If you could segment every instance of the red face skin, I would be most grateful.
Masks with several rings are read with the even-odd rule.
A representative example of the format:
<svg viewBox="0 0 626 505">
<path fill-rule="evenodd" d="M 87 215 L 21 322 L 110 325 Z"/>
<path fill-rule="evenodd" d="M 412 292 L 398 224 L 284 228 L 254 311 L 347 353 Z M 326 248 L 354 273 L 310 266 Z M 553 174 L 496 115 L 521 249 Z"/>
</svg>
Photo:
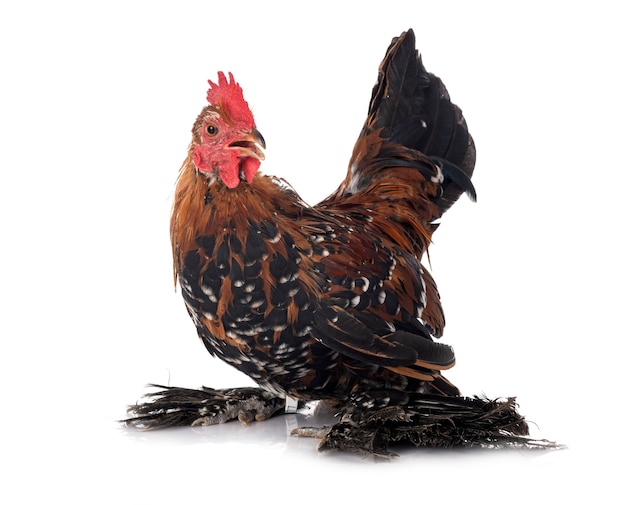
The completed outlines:
<svg viewBox="0 0 626 505">
<path fill-rule="evenodd" d="M 199 133 L 200 141 L 193 146 L 193 160 L 196 167 L 200 172 L 217 175 L 228 188 L 235 189 L 243 178 L 247 183 L 251 183 L 264 157 L 261 148 L 265 148 L 264 139 L 255 127 L 254 119 L 248 105 L 243 98 L 242 90 L 229 73 L 230 83 L 221 71 L 218 75 L 219 85 L 209 81 L 211 87 L 206 95 L 212 106 L 206 109 Z"/>
<path fill-rule="evenodd" d="M 193 161 L 198 170 L 205 173 L 216 173 L 226 186 L 233 189 L 240 185 L 240 173 L 249 184 L 260 167 L 260 162 L 264 159 L 264 155 L 260 148 L 265 146 L 263 138 L 253 125 L 230 125 L 219 113 L 211 112 L 203 122 L 200 133 L 201 143 L 193 146 Z"/>
</svg>

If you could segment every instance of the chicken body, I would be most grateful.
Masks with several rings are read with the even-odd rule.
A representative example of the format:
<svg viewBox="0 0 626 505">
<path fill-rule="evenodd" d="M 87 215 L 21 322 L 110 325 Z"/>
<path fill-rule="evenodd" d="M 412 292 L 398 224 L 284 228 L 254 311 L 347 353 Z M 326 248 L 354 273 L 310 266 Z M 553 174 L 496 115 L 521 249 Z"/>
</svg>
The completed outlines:
<svg viewBox="0 0 626 505">
<path fill-rule="evenodd" d="M 468 446 L 477 447 L 559 448 L 553 441 L 528 439 L 528 425 L 518 412 L 514 398 L 494 401 L 481 397 L 464 397 L 440 372 L 454 365 L 453 348 L 434 341 L 443 334 L 445 320 L 435 281 L 421 263 L 439 219 L 464 192 L 476 198 L 471 180 L 475 159 L 474 145 L 461 112 L 451 101 L 442 82 L 423 68 L 412 30 L 393 40 L 382 62 L 364 126 L 355 145 L 346 177 L 337 190 L 317 206 L 307 206 L 284 181 L 258 173 L 265 144 L 240 88 L 231 75 L 218 74 L 218 83 L 210 82 L 207 105 L 194 123 L 192 141 L 179 177 L 171 220 L 174 269 L 186 307 L 208 351 L 254 379 L 260 387 L 221 389 L 160 386 L 142 402 L 129 407 L 128 424 L 145 430 L 184 425 L 210 425 L 236 419 L 246 423 L 294 411 L 294 401 L 324 400 L 337 408 L 340 421 L 331 427 L 297 429 L 296 434 L 322 438 L 320 449 L 344 450 L 389 457 L 389 445 L 403 443 L 432 447 Z"/>
<path fill-rule="evenodd" d="M 359 392 L 392 390 L 456 395 L 459 391 L 439 373 L 455 364 L 452 348 L 432 340 L 443 333 L 444 317 L 435 283 L 421 262 L 436 226 L 434 222 L 465 191 L 474 196 L 470 179 L 474 163 L 474 148 L 461 113 L 450 101 L 441 80 L 425 71 L 415 47 L 411 30 L 393 41 L 382 63 L 366 123 L 355 146 L 346 179 L 332 195 L 315 207 L 307 206 L 285 182 L 256 172 L 265 146 L 237 84 L 223 76 L 208 92 L 209 102 L 194 124 L 194 137 L 177 186 L 171 226 L 175 274 L 179 280 L 186 307 L 208 352 L 231 364 L 271 392 L 304 400 L 327 399 L 341 403 Z"/>
</svg>

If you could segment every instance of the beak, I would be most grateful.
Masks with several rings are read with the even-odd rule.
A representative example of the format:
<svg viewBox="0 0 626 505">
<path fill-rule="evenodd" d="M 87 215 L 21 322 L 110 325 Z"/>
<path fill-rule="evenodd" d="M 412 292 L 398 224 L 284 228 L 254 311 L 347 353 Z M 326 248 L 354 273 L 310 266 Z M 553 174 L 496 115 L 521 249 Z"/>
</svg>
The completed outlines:
<svg viewBox="0 0 626 505">
<path fill-rule="evenodd" d="M 252 128 L 252 130 L 231 142 L 228 147 L 237 151 L 241 154 L 242 157 L 252 157 L 262 161 L 265 157 L 262 149 L 266 148 L 265 140 L 261 134 L 256 128 Z"/>
</svg>

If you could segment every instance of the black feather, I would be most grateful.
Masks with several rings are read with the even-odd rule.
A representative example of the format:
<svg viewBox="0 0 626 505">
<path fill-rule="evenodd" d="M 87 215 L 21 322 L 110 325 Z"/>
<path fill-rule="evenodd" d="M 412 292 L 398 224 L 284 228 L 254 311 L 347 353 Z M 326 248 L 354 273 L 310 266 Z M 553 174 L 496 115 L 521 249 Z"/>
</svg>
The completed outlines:
<svg viewBox="0 0 626 505">
<path fill-rule="evenodd" d="M 443 182 L 444 191 L 438 201 L 447 203 L 453 193 L 452 189 L 446 194 L 446 189 L 452 184 L 456 185 L 457 188 L 455 193 L 457 198 L 464 192 L 466 192 L 471 201 L 476 201 L 477 197 L 476 192 L 470 177 L 458 166 L 444 158 L 441 158 L 437 156 L 431 156 L 432 160 L 438 163 L 442 170 L 444 177 L 444 184 Z M 451 202 L 450 205 L 455 202 Z"/>
<path fill-rule="evenodd" d="M 404 331 L 397 331 L 387 336 L 385 340 L 401 344 L 416 351 L 417 359 L 421 361 L 425 361 L 443 367 L 447 367 L 452 365 L 455 360 L 454 352 L 452 347 L 439 343 L 415 334 Z"/>
<path fill-rule="evenodd" d="M 473 201 L 476 194 L 471 182 L 475 161 L 475 147 L 460 108 L 451 102 L 447 89 L 440 78 L 426 71 L 419 53 L 415 49 L 415 37 L 411 29 L 393 40 L 380 67 L 378 80 L 372 91 L 368 119 L 361 133 L 361 137 L 377 130 L 385 142 L 399 144 L 407 149 L 418 151 L 434 160 L 440 160 L 445 172 L 440 194 L 435 203 L 443 215 L 465 191 Z M 406 158 L 399 159 L 396 145 L 390 156 L 383 154 L 389 151 L 382 147 L 378 158 L 369 160 L 366 171 L 412 165 Z M 416 167 L 427 177 L 430 170 L 415 162 Z M 367 184 L 368 178 L 363 176 L 357 190 Z"/>
<path fill-rule="evenodd" d="M 421 109 L 423 104 L 423 88 L 428 86 L 429 78 L 415 49 L 415 37 L 413 31 L 409 30 L 400 37 L 394 39 L 388 50 L 388 54 L 381 65 L 378 84 L 373 90 L 369 113 L 377 117 L 374 124 L 377 129 L 388 128 L 392 133 L 397 126 L 402 124 Z"/>
<path fill-rule="evenodd" d="M 391 392 L 386 390 L 381 392 L 371 391 L 354 396 L 351 403 L 344 411 L 340 422 L 322 432 L 318 429 L 298 428 L 293 433 L 298 435 L 322 437 L 319 450 L 341 450 L 388 458 L 397 455 L 389 451 L 390 446 L 409 444 L 420 447 L 436 447 L 440 448 L 461 447 L 536 449 L 560 449 L 565 446 L 543 439 L 533 439 L 529 437 L 528 425 L 517 409 L 515 398 L 496 401 L 478 397 L 446 397 L 413 393 Z"/>
</svg>

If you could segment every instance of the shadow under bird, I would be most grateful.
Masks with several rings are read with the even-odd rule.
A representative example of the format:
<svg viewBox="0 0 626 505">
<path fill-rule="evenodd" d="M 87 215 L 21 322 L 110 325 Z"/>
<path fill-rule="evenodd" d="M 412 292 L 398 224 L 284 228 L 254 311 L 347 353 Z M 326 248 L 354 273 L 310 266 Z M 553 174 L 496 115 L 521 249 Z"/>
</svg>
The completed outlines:
<svg viewBox="0 0 626 505">
<path fill-rule="evenodd" d="M 127 423 L 145 430 L 177 425 L 208 425 L 237 419 L 248 424 L 290 411 L 290 406 L 320 400 L 339 411 L 335 426 L 298 430 L 300 435 L 321 437 L 321 447 L 386 455 L 390 445 L 407 441 L 418 446 L 477 446 L 556 447 L 548 441 L 528 439 L 528 427 L 512 398 L 497 401 L 465 396 L 441 373 L 455 364 L 453 348 L 436 340 L 443 335 L 445 322 L 438 289 L 423 260 L 440 218 L 464 192 L 474 201 L 476 196 L 471 179 L 475 162 L 475 147 L 460 108 L 452 103 L 442 81 L 424 69 L 412 29 L 393 39 L 380 66 L 365 122 L 356 142 L 344 181 L 330 196 L 315 206 L 308 206 L 284 180 L 259 173 L 265 143 L 238 83 L 221 71 L 207 92 L 208 105 L 202 109 L 192 128 L 192 140 L 178 180 L 171 220 L 171 237 L 175 274 L 188 312 L 207 351 L 254 379 L 259 387 L 226 389 L 161 387 L 130 408 Z"/>
</svg>

